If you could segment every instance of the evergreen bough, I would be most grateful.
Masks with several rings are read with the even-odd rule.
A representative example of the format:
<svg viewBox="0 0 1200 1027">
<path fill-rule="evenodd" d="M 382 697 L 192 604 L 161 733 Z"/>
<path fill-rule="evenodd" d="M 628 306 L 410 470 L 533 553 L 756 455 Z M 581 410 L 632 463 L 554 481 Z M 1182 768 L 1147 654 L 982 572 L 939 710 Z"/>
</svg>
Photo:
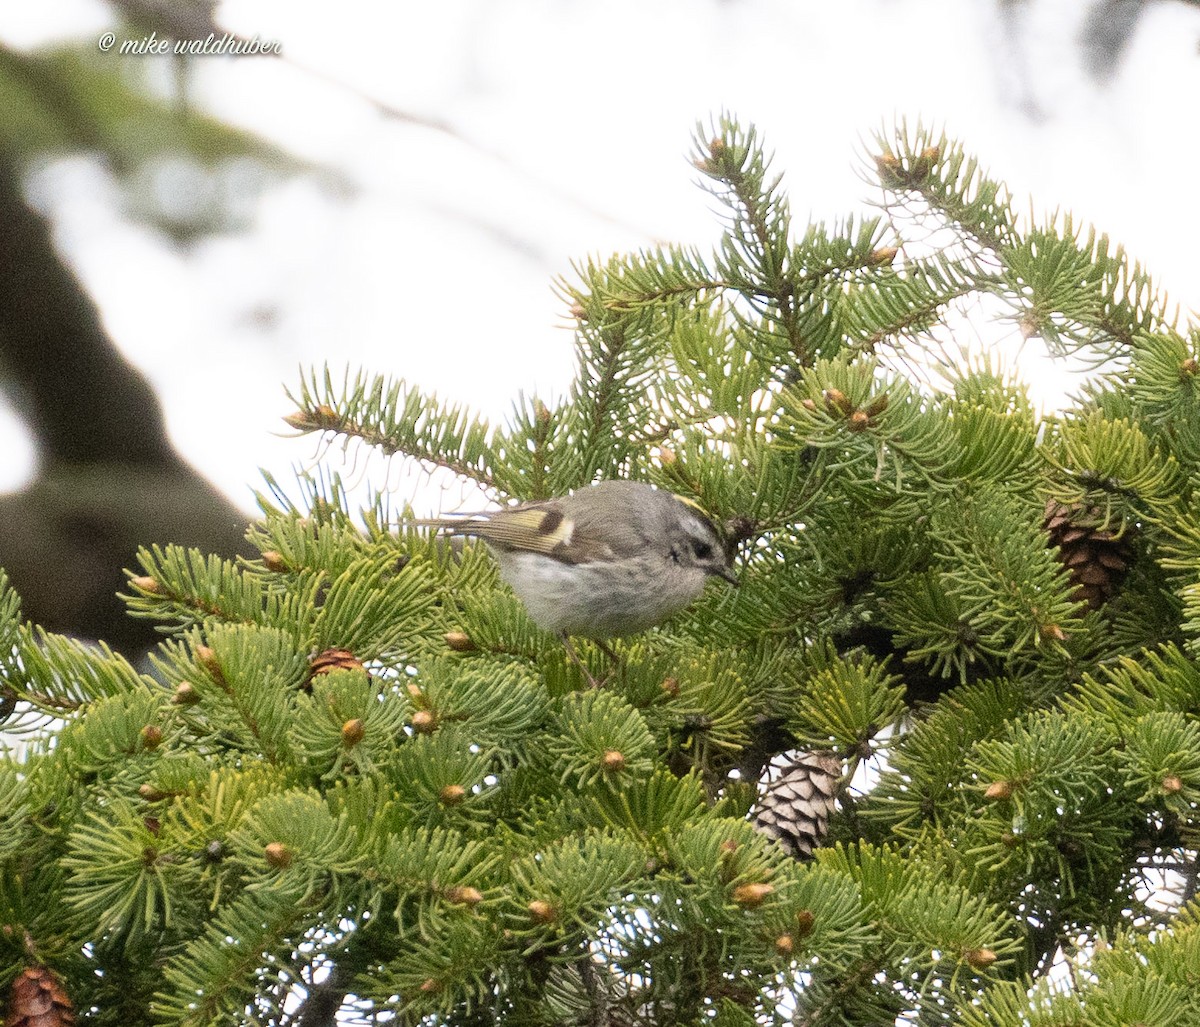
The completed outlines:
<svg viewBox="0 0 1200 1027">
<path fill-rule="evenodd" d="M 92 1024 L 648 1024 L 1190 1025 L 1200 1022 L 1200 907 L 1195 903 L 1200 785 L 1200 331 L 1181 328 L 1144 272 L 1107 239 L 1061 215 L 1018 217 L 1007 193 L 955 144 L 918 126 L 879 140 L 870 170 L 882 190 L 878 215 L 794 231 L 788 201 L 754 132 L 724 117 L 697 135 L 694 163 L 726 216 L 715 254 L 672 245 L 581 266 L 560 288 L 577 326 L 578 378 L 558 402 L 522 397 L 500 426 L 397 380 L 313 373 L 296 392 L 292 426 L 407 457 L 480 484 L 498 501 L 548 498 L 605 477 L 639 478 L 699 500 L 739 543 L 740 590 L 717 589 L 665 627 L 615 644 L 617 658 L 579 642 L 599 689 L 522 612 L 481 544 L 449 545 L 413 530 L 383 496 L 352 512 L 337 476 L 307 477 L 301 501 L 272 489 L 250 534 L 262 557 L 237 564 L 170 547 L 143 550 L 127 596 L 133 615 L 157 619 L 165 635 L 146 675 L 115 654 L 25 625 L 11 589 L 0 595 L 0 699 L 20 742 L 0 766 L 0 976 L 14 1024 L 38 1000 Z M 843 787 L 825 846 L 800 863 L 750 823 L 760 769 L 790 750 L 832 751 L 859 784 Z M 953 354 L 982 316 L 1096 368 L 1063 412 L 1041 416 L 998 360 Z M 1086 601 L 1082 575 L 1108 575 Z"/>
</svg>

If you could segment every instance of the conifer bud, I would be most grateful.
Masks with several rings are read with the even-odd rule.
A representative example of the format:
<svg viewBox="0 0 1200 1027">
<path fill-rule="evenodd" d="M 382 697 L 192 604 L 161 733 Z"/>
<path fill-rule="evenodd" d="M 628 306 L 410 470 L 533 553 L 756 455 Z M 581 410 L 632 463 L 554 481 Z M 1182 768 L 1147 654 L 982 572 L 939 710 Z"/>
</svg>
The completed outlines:
<svg viewBox="0 0 1200 1027">
<path fill-rule="evenodd" d="M 461 804 L 467 794 L 465 788 L 457 784 L 451 784 L 442 788 L 439 793 L 439 799 L 443 806 L 451 807 Z"/>
<path fill-rule="evenodd" d="M 659 461 L 663 467 L 668 467 L 674 465 L 677 461 L 677 456 L 675 452 L 671 447 L 665 446 L 660 446 L 658 450 Z"/>
<path fill-rule="evenodd" d="M 920 157 L 932 164 L 937 162 L 940 158 L 940 148 L 937 146 L 931 146 L 922 150 Z"/>
<path fill-rule="evenodd" d="M 456 887 L 446 889 L 445 896 L 449 902 L 473 907 L 483 900 L 483 894 L 473 887 Z"/>
<path fill-rule="evenodd" d="M 418 734 L 432 734 L 436 729 L 436 719 L 433 713 L 427 710 L 419 710 L 414 713 L 411 720 L 411 725 L 414 731 Z"/>
<path fill-rule="evenodd" d="M 540 923 L 551 923 L 557 918 L 558 912 L 556 908 L 551 904 L 541 900 L 533 900 L 528 904 L 527 909 L 534 920 Z"/>
<path fill-rule="evenodd" d="M 264 848 L 264 856 L 268 864 L 277 869 L 285 869 L 292 863 L 293 855 L 285 844 L 278 842 L 271 842 Z"/>
<path fill-rule="evenodd" d="M 751 909 L 759 907 L 775 889 L 772 885 L 764 883 L 751 883 L 737 887 L 733 893 L 733 901 L 742 908 Z"/>
<path fill-rule="evenodd" d="M 610 774 L 618 773 L 624 770 L 626 766 L 626 760 L 624 756 L 620 751 L 614 750 L 606 750 L 601 761 L 601 766 L 604 772 Z"/>
<path fill-rule="evenodd" d="M 1194 377 L 1200 372 L 1200 364 L 1195 357 L 1189 357 L 1181 362 L 1179 368 L 1180 379 L 1183 380 Z"/>
<path fill-rule="evenodd" d="M 427 978 L 420 984 L 419 989 L 422 993 L 429 994 L 436 993 L 441 990 L 442 984 L 434 978 Z"/>
<path fill-rule="evenodd" d="M 418 684 L 411 682 L 405 686 L 407 693 L 414 702 L 420 703 L 424 703 L 425 699 L 425 694 Z"/>
<path fill-rule="evenodd" d="M 1182 779 L 1176 775 L 1168 775 L 1163 778 L 1161 785 L 1162 791 L 1167 794 L 1175 794 L 1181 791 L 1184 787 Z"/>
<path fill-rule="evenodd" d="M 151 803 L 160 801 L 167 797 L 167 793 L 161 791 L 153 785 L 147 782 L 139 786 L 138 793 L 141 798 L 146 801 Z"/>
<path fill-rule="evenodd" d="M 806 410 L 810 412 L 816 412 L 817 406 L 815 402 L 810 398 L 806 398 L 801 401 L 801 406 Z"/>
<path fill-rule="evenodd" d="M 1060 642 L 1065 640 L 1067 636 L 1061 627 L 1055 623 L 1049 623 L 1051 624 L 1041 625 L 1039 629 L 1041 636 L 1046 639 Z"/>
<path fill-rule="evenodd" d="M 777 937 L 774 944 L 777 953 L 782 956 L 787 957 L 793 953 L 794 949 L 794 940 L 792 934 L 784 933 Z"/>
<path fill-rule="evenodd" d="M 866 412 L 869 417 L 873 419 L 877 417 L 887 409 L 889 404 L 889 398 L 887 393 L 883 393 L 871 401 L 866 408 Z"/>
<path fill-rule="evenodd" d="M 980 970 L 986 969 L 996 962 L 998 957 L 994 951 L 987 948 L 976 948 L 971 949 L 964 953 L 965 958 L 970 966 L 975 969 Z"/>
<path fill-rule="evenodd" d="M 163 739 L 163 731 L 156 725 L 152 724 L 148 724 L 141 729 L 140 736 L 143 747 L 147 750 L 154 750 L 160 745 Z"/>
<path fill-rule="evenodd" d="M 448 647 L 452 650 L 458 652 L 471 652 L 477 648 L 467 633 L 460 631 L 451 631 L 444 634 L 444 639 Z"/>
<path fill-rule="evenodd" d="M 361 718 L 354 718 L 344 722 L 341 728 L 341 736 L 343 745 L 347 748 L 352 748 L 362 741 L 365 734 L 365 725 Z"/>
<path fill-rule="evenodd" d="M 903 165 L 901 161 L 889 152 L 875 156 L 875 162 L 883 186 L 894 187 L 903 181 Z"/>
<path fill-rule="evenodd" d="M 217 681 L 223 681 L 222 669 L 213 649 L 206 645 L 199 645 L 195 647 L 194 654 L 199 664 Z"/>
<path fill-rule="evenodd" d="M 985 798 L 993 801 L 1010 799 L 1014 791 L 1013 783 L 1009 781 L 997 781 L 989 785 L 985 792 Z"/>
<path fill-rule="evenodd" d="M 860 432 L 866 430 L 869 426 L 869 418 L 866 412 L 859 410 L 855 410 L 851 415 L 849 419 L 849 430 L 856 432 Z"/>
<path fill-rule="evenodd" d="M 670 697 L 675 698 L 679 696 L 680 692 L 680 688 L 678 680 L 674 677 L 669 676 L 664 679 L 660 685 L 660 689 Z"/>
<path fill-rule="evenodd" d="M 209 841 L 205 847 L 204 854 L 205 860 L 210 863 L 219 863 L 224 859 L 225 853 L 225 849 L 223 844 L 220 840 L 214 839 Z"/>
<path fill-rule="evenodd" d="M 850 401 L 842 391 L 832 387 L 823 391 L 823 393 L 826 403 L 831 412 L 835 409 L 845 416 L 849 416 L 853 412 L 854 408 Z"/>
<path fill-rule="evenodd" d="M 273 572 L 278 573 L 288 570 L 288 566 L 280 552 L 273 550 L 268 550 L 261 553 L 261 558 L 266 569 Z"/>
<path fill-rule="evenodd" d="M 1010 849 L 1016 848 L 1020 843 L 1019 837 L 1011 832 L 1003 832 L 1000 837 L 1000 841 L 1003 846 Z"/>
<path fill-rule="evenodd" d="M 895 247 L 881 247 L 872 251 L 867 258 L 867 265 L 872 266 L 891 265 L 899 250 Z"/>
<path fill-rule="evenodd" d="M 154 577 L 146 575 L 133 576 L 130 580 L 130 584 L 137 589 L 143 592 L 151 594 L 161 594 L 163 590 L 160 584 Z"/>
<path fill-rule="evenodd" d="M 585 308 L 579 303 L 574 303 L 569 308 L 569 312 L 576 320 L 583 321 L 587 321 L 587 313 Z"/>
<path fill-rule="evenodd" d="M 172 703 L 176 705 L 185 706 L 190 706 L 195 705 L 201 701 L 201 697 L 199 693 L 191 683 L 187 681 L 182 681 L 175 688 L 172 698 Z"/>
<path fill-rule="evenodd" d="M 335 670 L 352 670 L 365 672 L 364 664 L 355 655 L 352 651 L 342 648 L 330 648 L 312 657 L 310 661 L 310 680 L 319 675 L 328 673 Z"/>
<path fill-rule="evenodd" d="M 796 926 L 794 930 L 794 934 L 801 938 L 807 937 L 812 931 L 815 923 L 815 917 L 811 910 L 805 909 L 798 912 L 796 916 Z"/>
</svg>

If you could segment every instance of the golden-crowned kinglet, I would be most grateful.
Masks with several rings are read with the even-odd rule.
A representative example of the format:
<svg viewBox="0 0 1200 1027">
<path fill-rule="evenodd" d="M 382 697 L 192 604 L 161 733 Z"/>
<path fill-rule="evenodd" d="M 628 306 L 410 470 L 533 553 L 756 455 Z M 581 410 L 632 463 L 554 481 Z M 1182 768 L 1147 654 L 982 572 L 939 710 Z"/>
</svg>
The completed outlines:
<svg viewBox="0 0 1200 1027">
<path fill-rule="evenodd" d="M 642 482 L 608 480 L 579 490 L 566 497 L 528 503 L 484 515 L 417 522 L 452 534 L 482 537 L 496 553 L 502 577 L 522 601 L 533 621 L 546 631 L 601 640 L 640 632 L 671 617 L 699 596 L 709 576 L 719 576 L 737 585 L 724 545 L 711 521 L 692 503 Z"/>
</svg>

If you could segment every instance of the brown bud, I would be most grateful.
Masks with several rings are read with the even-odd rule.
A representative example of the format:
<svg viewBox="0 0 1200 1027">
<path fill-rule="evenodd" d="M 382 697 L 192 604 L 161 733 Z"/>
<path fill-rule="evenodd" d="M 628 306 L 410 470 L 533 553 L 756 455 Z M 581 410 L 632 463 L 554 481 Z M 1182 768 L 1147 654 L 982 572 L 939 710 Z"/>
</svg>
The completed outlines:
<svg viewBox="0 0 1200 1027">
<path fill-rule="evenodd" d="M 344 722 L 341 728 L 341 736 L 343 745 L 347 748 L 351 748 L 357 745 L 362 740 L 365 735 L 365 726 L 363 721 L 359 718 L 354 718 Z"/>
<path fill-rule="evenodd" d="M 217 680 L 222 680 L 222 672 L 220 664 L 213 649 L 206 645 L 199 645 L 195 647 L 194 654 L 197 660 L 204 669 Z"/>
<path fill-rule="evenodd" d="M 937 162 L 940 158 L 940 148 L 937 146 L 931 146 L 922 150 L 920 157 L 932 164 Z"/>
<path fill-rule="evenodd" d="M 658 450 L 658 455 L 660 463 L 665 467 L 671 466 L 677 462 L 677 456 L 675 452 L 672 448 L 665 446 L 660 446 Z"/>
<path fill-rule="evenodd" d="M 812 932 L 815 922 L 815 917 L 811 910 L 805 909 L 800 911 L 796 915 L 796 926 L 794 930 L 794 934 L 801 938 L 807 937 Z"/>
<path fill-rule="evenodd" d="M 147 750 L 153 750 L 157 748 L 163 740 L 163 732 L 159 726 L 152 724 L 147 724 L 141 730 L 140 735 L 143 747 Z"/>
<path fill-rule="evenodd" d="M 540 426 L 545 427 L 549 425 L 552 419 L 551 412 L 541 400 L 535 400 L 535 416 Z"/>
<path fill-rule="evenodd" d="M 587 321 L 587 314 L 586 309 L 580 304 L 576 303 L 569 306 L 569 312 L 576 320 L 583 321 Z"/>
<path fill-rule="evenodd" d="M 432 734 L 436 729 L 436 719 L 433 713 L 427 710 L 418 710 L 413 715 L 411 721 L 411 725 L 414 731 L 419 734 Z"/>
<path fill-rule="evenodd" d="M 477 648 L 467 633 L 460 631 L 451 631 L 444 634 L 444 639 L 447 645 L 451 650 L 459 652 L 471 652 Z"/>
<path fill-rule="evenodd" d="M 881 247 L 872 251 L 867 258 L 867 265 L 872 266 L 891 265 L 899 250 L 895 247 Z"/>
<path fill-rule="evenodd" d="M 419 985 L 419 989 L 422 993 L 431 994 L 439 992 L 443 984 L 434 978 L 427 978 Z"/>
<path fill-rule="evenodd" d="M 616 750 L 606 750 L 601 761 L 601 765 L 603 772 L 611 774 L 618 773 L 624 770 L 626 766 L 626 760 L 623 754 Z"/>
<path fill-rule="evenodd" d="M 313 410 L 314 418 L 319 424 L 327 426 L 333 425 L 338 422 L 338 415 L 332 407 L 326 404 L 320 404 Z"/>
<path fill-rule="evenodd" d="M 261 558 L 267 570 L 278 573 L 288 570 L 288 566 L 281 553 L 274 550 L 269 550 L 261 552 Z"/>
<path fill-rule="evenodd" d="M 876 418 L 888 408 L 889 402 L 889 394 L 883 393 L 871 401 L 866 408 L 866 412 L 870 418 Z"/>
<path fill-rule="evenodd" d="M 303 431 L 309 430 L 312 426 L 309 416 L 305 411 L 296 411 L 283 417 L 283 420 L 290 426 L 298 430 Z"/>
<path fill-rule="evenodd" d="M 463 786 L 456 784 L 451 784 L 443 787 L 439 793 L 439 800 L 445 806 L 455 806 L 461 804 L 467 793 Z"/>
<path fill-rule="evenodd" d="M 764 883 L 752 883 L 742 885 L 734 889 L 733 900 L 736 904 L 744 908 L 750 909 L 759 907 L 775 889 L 771 885 Z"/>
<path fill-rule="evenodd" d="M 151 835 L 157 837 L 161 829 L 161 821 L 156 817 L 147 815 L 142 818 L 144 826 Z"/>
<path fill-rule="evenodd" d="M 1043 638 L 1060 642 L 1066 639 L 1066 634 L 1058 624 L 1054 623 L 1039 626 L 1040 633 Z"/>
<path fill-rule="evenodd" d="M 144 800 L 148 802 L 158 802 L 167 797 L 167 793 L 161 791 L 150 783 L 144 783 L 139 787 L 138 792 L 139 796 Z"/>
<path fill-rule="evenodd" d="M 719 850 L 723 856 L 727 856 L 733 854 L 740 848 L 740 844 L 735 839 L 724 839 L 719 846 Z"/>
<path fill-rule="evenodd" d="M 172 703 L 176 705 L 187 706 L 195 705 L 201 701 L 201 697 L 199 693 L 191 683 L 186 681 L 181 681 L 175 688 L 172 698 Z"/>
<path fill-rule="evenodd" d="M 1012 782 L 1008 781 L 997 781 L 989 785 L 984 794 L 986 799 L 991 800 L 1005 800 L 1011 797 L 1014 791 L 1014 786 Z"/>
<path fill-rule="evenodd" d="M 680 692 L 679 682 L 676 678 L 669 676 L 664 679 L 660 685 L 660 689 L 670 697 L 675 698 L 679 696 Z"/>
<path fill-rule="evenodd" d="M 414 702 L 421 703 L 425 702 L 425 694 L 417 683 L 410 682 L 405 687 L 407 693 Z"/>
<path fill-rule="evenodd" d="M 1179 366 L 1179 373 L 1181 381 L 1194 377 L 1200 372 L 1200 364 L 1195 357 L 1189 357 L 1181 362 Z"/>
<path fill-rule="evenodd" d="M 801 406 L 806 410 L 810 412 L 816 412 L 817 406 L 815 402 L 810 398 L 806 398 L 801 401 Z"/>
<path fill-rule="evenodd" d="M 163 590 L 161 585 L 154 577 L 146 575 L 141 575 L 130 578 L 130 584 L 140 591 L 150 594 L 161 594 Z"/>
<path fill-rule="evenodd" d="M 1020 843 L 1019 837 L 1011 832 L 1003 832 L 1000 837 L 1000 842 L 1004 847 L 1012 849 L 1017 847 Z"/>
<path fill-rule="evenodd" d="M 438 794 L 438 799 L 442 800 L 442 806 L 457 806 L 462 800 L 467 798 L 467 789 L 462 787 L 462 785 L 446 785 Z"/>
<path fill-rule="evenodd" d="M 997 961 L 997 956 L 995 952 L 987 948 L 975 948 L 967 951 L 963 954 L 966 960 L 972 968 L 980 970 L 987 968 Z"/>
<path fill-rule="evenodd" d="M 451 887 L 445 891 L 445 898 L 450 902 L 474 907 L 483 900 L 483 894 L 473 887 Z"/>
<path fill-rule="evenodd" d="M 903 166 L 900 160 L 891 154 L 880 154 L 875 157 L 875 162 L 877 167 L 880 171 L 894 176 L 900 172 Z"/>
<path fill-rule="evenodd" d="M 264 848 L 264 856 L 268 864 L 277 869 L 286 869 L 291 863 L 294 857 L 287 846 L 279 842 L 271 842 Z"/>
<path fill-rule="evenodd" d="M 784 933 L 777 937 L 774 944 L 777 953 L 782 956 L 786 957 L 791 955 L 794 950 L 794 940 L 792 934 Z"/>
<path fill-rule="evenodd" d="M 866 430 L 869 426 L 869 418 L 866 412 L 860 410 L 856 410 L 850 415 L 849 422 L 849 430 L 856 432 L 860 432 Z"/>
<path fill-rule="evenodd" d="M 365 671 L 365 667 L 352 651 L 342 648 L 330 648 L 317 654 L 310 659 L 310 678 L 336 670 L 350 670 Z"/>
<path fill-rule="evenodd" d="M 1161 785 L 1162 791 L 1167 794 L 1174 794 L 1180 792 L 1184 786 L 1182 779 L 1176 775 L 1168 775 L 1163 778 Z"/>
<path fill-rule="evenodd" d="M 843 392 L 835 388 L 828 388 L 823 393 L 828 408 L 840 411 L 844 416 L 848 416 L 853 412 L 854 408 L 850 401 Z"/>
<path fill-rule="evenodd" d="M 709 147 L 709 154 L 714 160 L 719 158 L 726 152 L 726 145 L 723 139 L 719 137 L 714 137 L 710 140 Z"/>
<path fill-rule="evenodd" d="M 540 923 L 551 923 L 557 918 L 558 912 L 554 906 L 542 900 L 533 900 L 528 904 L 527 909 L 534 920 Z"/>
</svg>

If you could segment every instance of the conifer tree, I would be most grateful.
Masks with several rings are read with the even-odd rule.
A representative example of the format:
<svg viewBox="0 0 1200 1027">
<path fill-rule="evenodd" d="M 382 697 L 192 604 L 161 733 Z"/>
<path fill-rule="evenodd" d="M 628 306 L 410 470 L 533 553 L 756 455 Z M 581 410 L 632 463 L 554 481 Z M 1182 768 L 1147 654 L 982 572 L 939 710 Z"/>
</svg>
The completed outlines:
<svg viewBox="0 0 1200 1027">
<path fill-rule="evenodd" d="M 372 1023 L 474 1025 L 1015 1025 L 1200 1023 L 1200 907 L 1195 903 L 1200 785 L 1200 331 L 1181 326 L 1142 269 L 1104 236 L 1061 214 L 1019 217 L 1006 191 L 956 144 L 917 126 L 880 137 L 869 171 L 881 190 L 877 214 L 799 229 L 756 133 L 726 117 L 697 133 L 695 166 L 726 215 L 716 253 L 672 245 L 582 265 L 560 288 L 576 325 L 577 379 L 561 400 L 519 397 L 508 420 L 494 425 L 408 381 L 314 372 L 296 390 L 291 425 L 479 482 L 498 503 L 552 497 L 606 477 L 641 479 L 698 501 L 736 545 L 740 589 L 716 586 L 668 624 L 603 648 L 576 640 L 582 667 L 525 616 L 483 545 L 432 538 L 387 494 L 354 511 L 335 472 L 306 477 L 301 499 L 268 488 L 251 539 L 261 556 L 235 563 L 172 547 L 144 549 L 127 591 L 130 610 L 165 633 L 147 674 L 121 658 L 25 624 L 11 589 L 0 600 L 0 687 L 9 730 L 24 734 L 0 767 L 0 978 L 11 1024 L 183 1025 Z M 1062 412 L 1041 415 L 998 358 L 956 354 L 956 337 L 981 317 L 1013 323 L 1057 357 L 1090 361 L 1096 371 Z"/>
</svg>

